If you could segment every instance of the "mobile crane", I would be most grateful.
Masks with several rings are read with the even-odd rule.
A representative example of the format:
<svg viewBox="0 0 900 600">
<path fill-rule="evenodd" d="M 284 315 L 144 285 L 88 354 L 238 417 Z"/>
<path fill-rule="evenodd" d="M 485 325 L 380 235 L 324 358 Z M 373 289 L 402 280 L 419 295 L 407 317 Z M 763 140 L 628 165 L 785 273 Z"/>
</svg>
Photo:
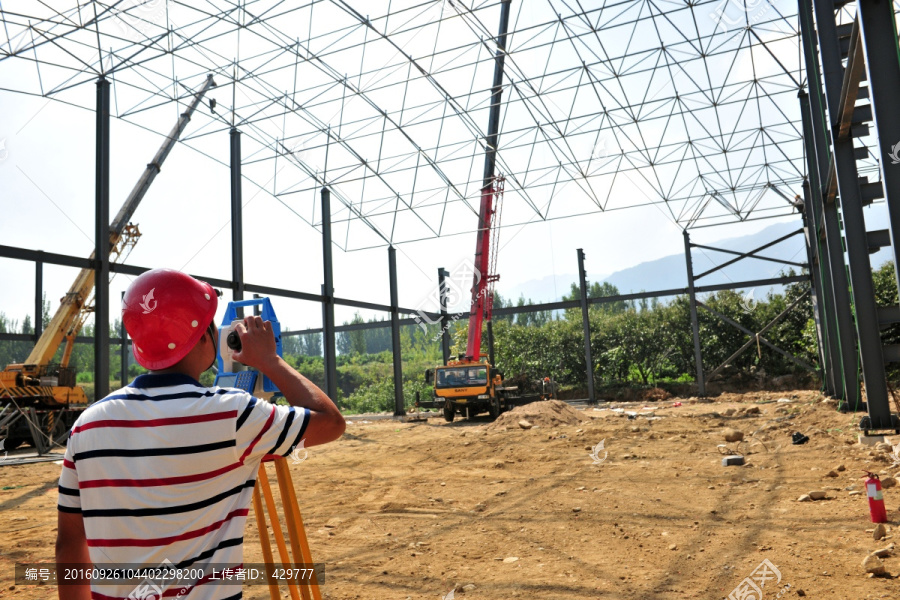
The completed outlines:
<svg viewBox="0 0 900 600">
<path fill-rule="evenodd" d="M 13 449 L 30 438 L 39 450 L 47 447 L 43 435 L 55 442 L 66 434 L 80 411 L 87 407 L 87 398 L 83 389 L 76 385 L 76 373 L 69 363 L 76 336 L 93 308 L 95 270 L 86 268 L 81 270 L 47 326 L 24 362 L 8 365 L 0 373 L 0 440 L 4 441 L 5 450 Z M 109 251 L 111 263 L 124 259 L 137 242 L 141 234 L 137 225 L 131 224 L 130 220 L 206 92 L 216 85 L 210 74 L 148 165 L 110 225 Z M 65 346 L 59 363 L 52 362 L 63 340 Z M 97 258 L 93 252 L 90 259 Z"/>
<path fill-rule="evenodd" d="M 504 180 L 501 175 L 482 189 L 477 235 L 471 306 L 469 315 L 466 353 L 455 360 L 449 360 L 445 365 L 426 370 L 425 382 L 433 384 L 433 396 L 430 402 L 419 402 L 419 406 L 429 406 L 442 409 L 444 420 L 452 422 L 457 412 L 470 417 L 486 411 L 494 419 L 517 399 L 518 387 L 504 387 L 503 374 L 494 367 L 493 342 L 491 323 L 494 283 L 500 278 L 496 271 L 496 255 Z M 482 327 L 486 321 L 488 326 L 489 361 L 481 356 Z"/>
</svg>

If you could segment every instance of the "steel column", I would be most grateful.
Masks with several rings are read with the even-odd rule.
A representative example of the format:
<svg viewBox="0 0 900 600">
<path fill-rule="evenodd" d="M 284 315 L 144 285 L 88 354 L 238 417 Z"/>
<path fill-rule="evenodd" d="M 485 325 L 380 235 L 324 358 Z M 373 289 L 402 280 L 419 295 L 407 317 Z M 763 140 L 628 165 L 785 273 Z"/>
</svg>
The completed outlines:
<svg viewBox="0 0 900 600">
<path fill-rule="evenodd" d="M 579 276 L 580 296 L 582 316 L 583 331 L 585 352 L 586 370 L 588 390 L 588 399 L 589 403 L 594 404 L 597 402 L 596 398 L 591 344 L 586 274 L 584 264 L 585 255 L 582 248 L 577 250 Z"/>
<path fill-rule="evenodd" d="M 826 104 L 830 118 L 829 128 L 833 150 L 834 169 L 843 220 L 860 357 L 866 390 L 868 417 L 866 426 L 861 423 L 863 429 L 886 429 L 891 427 L 892 421 L 887 394 L 883 349 L 880 334 L 865 224 L 852 136 L 841 136 L 837 126 L 841 113 L 844 72 L 839 42 L 837 36 L 833 1 L 815 0 L 816 29 L 822 58 Z"/>
<path fill-rule="evenodd" d="M 683 233 L 687 274 L 690 311 L 696 368 L 696 378 L 698 389 L 698 395 L 702 397 L 706 395 L 706 391 L 699 332 L 699 325 L 697 307 L 695 283 L 692 264 L 691 247 L 689 234 L 686 229 Z"/>
<path fill-rule="evenodd" d="M 808 111 L 801 111 L 807 148 L 808 161 L 815 157 L 815 165 L 809 161 L 812 191 L 816 207 L 821 207 L 819 225 L 824 233 L 827 263 L 828 268 L 824 274 L 830 285 L 834 310 L 830 313 L 835 337 L 834 342 L 839 351 L 833 355 L 835 394 L 841 402 L 839 406 L 842 410 L 857 410 L 861 409 L 857 370 L 856 331 L 854 326 L 839 215 L 836 201 L 827 202 L 825 190 L 831 161 L 828 138 L 826 131 L 827 125 L 813 17 L 811 0 L 800 0 L 799 11 L 803 48 L 810 93 L 806 99 L 801 95 L 801 108 L 808 99 Z"/>
<path fill-rule="evenodd" d="M 35 342 L 41 337 L 43 330 L 43 261 L 35 261 L 35 296 L 34 300 L 35 314 L 34 324 Z"/>
<path fill-rule="evenodd" d="M 324 186 L 321 191 L 322 225 L 323 255 L 323 279 L 324 283 L 322 287 L 323 305 L 323 345 L 325 368 L 325 378 L 326 392 L 331 399 L 336 401 L 337 395 L 336 355 L 335 338 L 334 305 L 333 273 L 332 266 L 332 243 L 330 197 L 330 190 Z"/>
<path fill-rule="evenodd" d="M 496 366 L 495 358 L 494 339 L 492 321 L 492 319 L 486 321 L 486 329 L 488 345 L 488 359 L 489 363 L 492 367 Z"/>
<path fill-rule="evenodd" d="M 108 80 L 101 76 L 97 83 L 95 179 L 95 276 L 94 307 L 94 400 L 100 400 L 109 393 L 109 285 L 110 225 L 109 206 L 110 153 L 110 88 Z"/>
<path fill-rule="evenodd" d="M 445 277 L 449 277 L 449 272 L 442 268 L 438 268 L 440 314 L 441 338 L 441 343 L 443 362 L 446 365 L 450 359 L 450 347 L 448 309 L 447 304 L 448 300 Z"/>
<path fill-rule="evenodd" d="M 823 326 L 827 355 L 826 364 L 826 392 L 831 396 L 839 398 L 845 406 L 849 402 L 844 383 L 844 358 L 845 350 L 841 342 L 842 334 L 850 337 L 843 339 L 855 340 L 849 307 L 849 297 L 839 231 L 830 239 L 827 234 L 836 224 L 836 206 L 825 207 L 823 203 L 822 180 L 819 168 L 821 156 L 828 157 L 827 147 L 822 153 L 818 142 L 822 138 L 821 131 L 814 129 L 810 97 L 803 91 L 799 95 L 808 174 L 808 180 L 804 185 L 804 193 L 809 195 L 807 204 L 812 232 L 810 242 L 816 244 L 815 258 L 819 262 L 810 264 L 818 273 L 821 284 Z M 825 222 L 825 212 L 830 211 L 835 215 L 830 229 Z M 845 351 L 848 358 L 854 355 L 855 342 Z M 808 78 L 812 85 L 817 85 L 818 76 Z M 839 258 L 836 269 L 832 260 L 833 255 Z M 836 285 L 841 286 L 839 290 L 834 289 Z"/>
<path fill-rule="evenodd" d="M 888 210 L 892 252 L 895 266 L 895 281 L 900 291 L 900 116 L 896 104 L 900 96 L 900 51 L 892 2 L 888 0 L 858 0 L 858 15 L 862 45 L 864 50 L 870 101 L 879 143 L 879 166 Z"/>
<path fill-rule="evenodd" d="M 232 279 L 233 283 L 232 292 L 234 301 L 240 301 L 244 299 L 243 257 L 242 230 L 242 186 L 241 163 L 241 132 L 233 127 L 230 131 L 230 170 L 231 204 Z M 243 308 L 238 308 L 238 317 L 243 317 Z"/>
<path fill-rule="evenodd" d="M 406 415 L 403 391 L 402 368 L 402 354 L 399 321 L 399 307 L 397 277 L 396 254 L 394 247 L 388 247 L 389 263 L 391 320 L 394 391 L 394 416 Z"/>
<path fill-rule="evenodd" d="M 828 323 L 828 316 L 825 310 L 825 297 L 823 292 L 818 259 L 820 248 L 812 205 L 812 199 L 809 182 L 804 180 L 803 185 L 804 200 L 803 217 L 811 287 L 813 292 L 812 297 L 812 306 L 817 335 L 817 340 L 819 359 L 819 373 L 828 396 L 834 396 L 833 370 L 831 366 L 831 349 L 828 345 L 831 341 L 828 337 L 827 329 Z"/>
<path fill-rule="evenodd" d="M 127 350 L 128 346 L 127 341 L 127 332 L 124 325 L 124 319 L 120 319 L 120 373 L 121 387 L 123 387 L 127 384 L 128 378 L 128 357 Z M 121 302 L 124 304 L 125 291 L 121 292 Z"/>
</svg>

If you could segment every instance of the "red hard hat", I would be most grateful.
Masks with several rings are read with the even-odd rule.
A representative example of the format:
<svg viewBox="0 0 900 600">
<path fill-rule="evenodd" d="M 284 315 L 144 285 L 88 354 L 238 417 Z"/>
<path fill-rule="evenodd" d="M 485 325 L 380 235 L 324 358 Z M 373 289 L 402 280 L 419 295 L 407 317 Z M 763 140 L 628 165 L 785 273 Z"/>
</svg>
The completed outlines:
<svg viewBox="0 0 900 600">
<path fill-rule="evenodd" d="M 156 370 L 168 368 L 184 358 L 197 343 L 213 320 L 217 309 L 217 294 L 210 285 L 181 272 L 168 269 L 156 269 L 144 273 L 135 279 L 126 292 L 123 302 L 122 317 L 125 328 L 133 340 L 133 354 L 137 362 L 147 369 Z"/>
</svg>

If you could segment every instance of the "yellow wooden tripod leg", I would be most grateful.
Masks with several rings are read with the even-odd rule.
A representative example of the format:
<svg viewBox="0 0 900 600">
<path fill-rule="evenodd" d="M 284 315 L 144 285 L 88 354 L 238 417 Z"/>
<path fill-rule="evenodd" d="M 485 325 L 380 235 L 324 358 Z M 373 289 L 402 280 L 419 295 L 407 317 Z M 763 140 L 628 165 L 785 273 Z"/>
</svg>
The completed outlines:
<svg viewBox="0 0 900 600">
<path fill-rule="evenodd" d="M 276 473 L 282 498 L 282 502 L 285 509 L 285 516 L 288 523 L 292 546 L 295 556 L 300 555 L 309 568 L 313 569 L 313 562 L 291 477 L 289 468 L 286 461 L 280 459 L 276 464 Z M 321 600 L 321 596 L 316 575 L 313 570 L 309 585 L 314 600 Z M 306 591 L 305 585 L 300 591 Z M 304 598 L 308 597 L 304 593 Z"/>
<path fill-rule="evenodd" d="M 268 511 L 280 557 L 283 565 L 287 568 L 292 562 L 287 550 L 277 513 L 273 496 L 265 467 L 265 463 L 261 463 L 259 471 L 258 482 L 258 487 L 261 487 Z M 288 579 L 287 583 L 291 596 L 292 600 L 300 600 L 297 584 Z"/>
<path fill-rule="evenodd" d="M 273 557 L 270 542 L 268 536 L 268 531 L 259 490 L 261 484 L 258 480 L 253 493 L 253 501 L 259 536 L 266 568 L 266 574 L 270 597 L 271 600 L 280 600 L 279 588 L 272 569 Z M 261 465 L 260 470 L 265 468 Z"/>
</svg>

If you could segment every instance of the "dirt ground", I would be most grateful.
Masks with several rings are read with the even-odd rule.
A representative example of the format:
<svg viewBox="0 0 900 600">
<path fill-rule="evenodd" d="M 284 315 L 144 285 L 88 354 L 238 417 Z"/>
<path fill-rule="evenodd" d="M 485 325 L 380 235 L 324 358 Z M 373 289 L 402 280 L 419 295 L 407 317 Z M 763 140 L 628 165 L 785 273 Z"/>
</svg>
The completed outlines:
<svg viewBox="0 0 900 600">
<path fill-rule="evenodd" d="M 309 449 L 308 458 L 291 469 L 314 560 L 325 565 L 323 596 L 330 599 L 398 600 L 443 598 L 457 585 L 456 598 L 505 600 L 516 598 L 556 600 L 726 598 L 767 559 L 781 576 L 765 582 L 762 598 L 865 599 L 900 598 L 900 550 L 883 560 L 888 576 L 868 577 L 860 564 L 868 553 L 898 541 L 900 486 L 885 491 L 889 519 L 887 539 L 874 541 L 863 481 L 864 469 L 892 475 L 900 471 L 884 453 L 856 443 L 858 415 L 841 415 L 815 391 L 725 394 L 710 402 L 673 398 L 655 403 L 586 407 L 582 424 L 557 426 L 490 428 L 486 417 L 449 424 L 436 417 L 424 423 L 354 421 L 339 442 Z M 55 533 L 57 464 L 0 467 L 0 597 L 38 599 L 55 597 L 55 588 L 13 585 L 14 562 L 52 562 Z M 745 433 L 745 441 L 727 446 L 746 455 L 746 466 L 722 467 L 720 447 L 727 426 Z M 251 514 L 246 535 L 245 562 L 261 562 L 259 537 Z M 265 586 L 247 586 L 244 598 L 269 598 Z M 827 492 L 825 500 L 801 502 L 797 498 L 815 489 Z M 810 436 L 807 445 L 791 445 L 794 430 Z"/>
</svg>

